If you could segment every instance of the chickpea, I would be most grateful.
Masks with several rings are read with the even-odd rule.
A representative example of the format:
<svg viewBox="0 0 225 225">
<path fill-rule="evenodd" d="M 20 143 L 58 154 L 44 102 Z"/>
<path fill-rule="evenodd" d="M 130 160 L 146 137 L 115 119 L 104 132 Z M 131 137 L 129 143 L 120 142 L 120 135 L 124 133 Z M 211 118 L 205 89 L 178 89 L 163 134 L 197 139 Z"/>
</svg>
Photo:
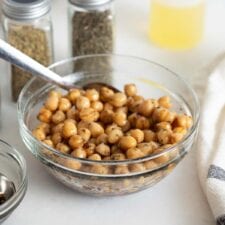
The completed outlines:
<svg viewBox="0 0 225 225">
<path fill-rule="evenodd" d="M 88 122 L 92 122 L 97 121 L 99 117 L 99 113 L 95 110 L 92 108 L 83 108 L 85 109 L 81 109 L 79 115 L 81 120 Z"/>
<path fill-rule="evenodd" d="M 148 100 L 145 100 L 140 104 L 138 108 L 138 112 L 142 115 L 146 117 L 149 117 L 152 113 L 153 112 L 154 106 L 151 99 L 146 99 Z"/>
<path fill-rule="evenodd" d="M 68 119 L 73 119 L 77 121 L 79 118 L 79 112 L 74 108 L 76 107 L 73 107 L 69 109 L 66 113 L 67 120 Z"/>
<path fill-rule="evenodd" d="M 116 111 L 114 112 L 118 113 L 122 113 L 127 114 L 128 112 L 128 107 L 127 106 L 123 106 L 123 107 L 116 108 Z"/>
<path fill-rule="evenodd" d="M 79 89 L 71 89 L 68 94 L 68 99 L 73 103 L 71 104 L 75 104 L 77 99 L 77 98 L 81 96 L 81 93 Z"/>
<path fill-rule="evenodd" d="M 42 122 L 42 123 L 39 124 L 36 129 L 40 129 L 43 130 L 46 135 L 50 133 L 50 125 L 47 123 Z"/>
<path fill-rule="evenodd" d="M 163 96 L 158 99 L 159 106 L 163 107 L 168 109 L 171 108 L 171 101 L 169 96 Z"/>
<path fill-rule="evenodd" d="M 88 142 L 96 145 L 96 138 L 91 138 Z"/>
<path fill-rule="evenodd" d="M 54 133 L 62 133 L 63 127 L 64 127 L 64 123 L 62 123 L 64 122 L 60 123 L 52 127 L 51 132 Z"/>
<path fill-rule="evenodd" d="M 128 132 L 126 131 L 130 130 L 131 126 L 129 121 L 126 121 L 126 124 L 123 126 L 121 128 L 123 132 Z"/>
<path fill-rule="evenodd" d="M 150 160 L 145 162 L 144 161 L 145 168 L 148 170 L 152 169 L 156 169 L 158 166 L 156 162 L 152 160 Z"/>
<path fill-rule="evenodd" d="M 134 129 L 129 131 L 130 136 L 131 136 L 136 139 L 137 143 L 139 143 L 143 142 L 144 138 L 144 132 L 142 130 L 138 129 Z"/>
<path fill-rule="evenodd" d="M 170 139 L 172 132 L 168 130 L 161 130 L 156 133 L 157 137 L 157 139 L 159 143 L 164 145 L 169 143 L 170 141 Z"/>
<path fill-rule="evenodd" d="M 52 116 L 52 121 L 54 124 L 58 124 L 64 121 L 66 117 L 64 113 L 65 112 L 63 112 L 59 110 L 55 112 Z"/>
<path fill-rule="evenodd" d="M 150 127 L 150 122 L 146 117 L 142 116 L 138 116 L 136 122 L 136 128 L 143 130 L 151 128 Z"/>
<path fill-rule="evenodd" d="M 107 167 L 102 165 L 96 164 L 97 165 L 93 165 L 90 170 L 91 173 L 102 174 L 107 174 L 108 172 L 108 168 Z"/>
<path fill-rule="evenodd" d="M 60 133 L 54 133 L 51 137 L 51 139 L 53 143 L 55 146 L 59 143 L 62 142 L 62 137 Z"/>
<path fill-rule="evenodd" d="M 146 170 L 144 169 L 146 169 L 144 164 L 142 163 L 135 163 L 137 164 L 133 164 L 129 165 L 130 172 L 141 172 Z"/>
<path fill-rule="evenodd" d="M 85 150 L 81 148 L 77 148 L 79 149 L 75 149 L 75 150 L 71 152 L 71 156 L 79 158 L 86 158 L 87 156 L 87 154 Z"/>
<path fill-rule="evenodd" d="M 103 128 L 100 124 L 96 122 L 93 122 L 89 124 L 88 129 L 90 130 L 91 134 L 92 137 L 95 138 L 104 133 L 104 129 Z"/>
<path fill-rule="evenodd" d="M 108 133 L 108 141 L 110 144 L 114 144 L 118 142 L 123 135 L 123 131 L 122 133 L 121 129 L 113 129 L 112 131 Z"/>
<path fill-rule="evenodd" d="M 134 95 L 136 96 L 133 96 L 134 101 L 139 101 L 143 102 L 144 101 L 144 97 L 139 95 Z"/>
<path fill-rule="evenodd" d="M 71 102 L 66 98 L 61 98 L 59 101 L 59 105 L 58 106 L 59 110 L 64 112 L 70 109 L 71 107 Z"/>
<path fill-rule="evenodd" d="M 173 132 L 170 137 L 170 141 L 173 145 L 174 144 L 178 142 L 181 141 L 187 132 L 187 130 L 185 128 L 181 127 L 175 127 L 177 128 L 173 129 Z"/>
<path fill-rule="evenodd" d="M 123 153 L 119 147 L 117 146 L 119 145 L 112 145 L 111 148 L 111 154 L 119 153 Z"/>
<path fill-rule="evenodd" d="M 85 142 L 86 142 L 90 139 L 91 135 L 91 133 L 89 129 L 85 128 L 79 128 L 78 131 L 78 135 L 80 135 L 84 141 Z"/>
<path fill-rule="evenodd" d="M 145 130 L 143 131 L 144 133 L 144 140 L 145 142 L 156 141 L 156 133 L 151 130 Z"/>
<path fill-rule="evenodd" d="M 62 131 L 62 135 L 63 133 L 64 138 L 69 138 L 74 135 L 77 134 L 77 128 L 74 120 L 70 119 L 66 119 L 68 120 L 65 120 L 64 125 Z"/>
<path fill-rule="evenodd" d="M 70 137 L 69 141 L 69 145 L 74 149 L 82 147 L 84 143 L 82 142 L 84 142 L 81 136 L 77 135 L 74 135 Z"/>
<path fill-rule="evenodd" d="M 38 115 L 38 118 L 41 122 L 50 123 L 52 115 L 52 112 L 44 107 L 42 108 L 41 109 Z"/>
<path fill-rule="evenodd" d="M 113 122 L 113 116 L 114 114 L 112 110 L 103 110 L 100 114 L 100 118 L 101 122 L 103 122 L 105 124 L 109 124 Z"/>
<path fill-rule="evenodd" d="M 162 129 L 165 130 L 169 130 L 170 132 L 172 128 L 170 123 L 168 122 L 159 122 L 161 123 L 157 123 L 155 126 L 156 130 L 158 131 Z"/>
<path fill-rule="evenodd" d="M 34 130 L 33 131 L 32 133 L 34 137 L 40 141 L 41 141 L 45 140 L 46 136 L 44 130 L 39 128 L 38 128 Z"/>
<path fill-rule="evenodd" d="M 128 159 L 134 159 L 144 157 L 144 154 L 140 149 L 136 148 L 130 148 L 126 151 L 126 155 Z"/>
<path fill-rule="evenodd" d="M 45 102 L 45 106 L 48 110 L 53 111 L 57 110 L 59 102 L 59 96 L 57 95 L 49 95 Z"/>
<path fill-rule="evenodd" d="M 113 118 L 113 122 L 117 124 L 117 125 L 122 127 L 123 126 L 125 125 L 127 121 L 127 117 L 126 113 L 122 112 L 116 112 L 115 114 L 114 112 Z"/>
<path fill-rule="evenodd" d="M 120 129 L 120 127 L 119 127 L 115 124 L 110 124 L 112 125 L 108 125 L 105 130 L 105 132 L 107 135 L 112 131 L 115 129 Z"/>
<path fill-rule="evenodd" d="M 137 144 L 137 143 L 136 139 L 131 136 L 124 136 L 120 138 L 119 143 L 119 147 L 124 150 L 131 149 L 131 148 L 135 148 Z"/>
<path fill-rule="evenodd" d="M 152 116 L 153 120 L 156 122 L 168 122 L 172 123 L 174 121 L 175 117 L 175 113 L 174 112 L 170 112 L 168 109 L 161 107 L 157 107 L 159 108 L 154 109 Z"/>
<path fill-rule="evenodd" d="M 54 145 L 52 141 L 47 139 L 43 141 L 43 143 L 51 147 L 54 147 Z"/>
<path fill-rule="evenodd" d="M 116 167 L 114 173 L 117 174 L 128 174 L 129 172 L 129 170 L 127 166 L 125 165 L 119 165 L 117 166 Z"/>
<path fill-rule="evenodd" d="M 53 90 L 51 92 L 50 90 L 49 97 L 50 97 L 54 96 L 60 98 L 61 98 L 61 93 L 57 91 Z"/>
<path fill-rule="evenodd" d="M 56 149 L 65 154 L 69 154 L 70 152 L 70 147 L 67 145 L 63 143 L 59 143 L 56 145 Z"/>
<path fill-rule="evenodd" d="M 101 112 L 103 109 L 103 103 L 99 101 L 93 101 L 95 102 L 91 102 L 91 108 L 92 108 L 98 112 Z"/>
<path fill-rule="evenodd" d="M 85 95 L 90 101 L 98 101 L 99 99 L 99 92 L 95 89 L 87 89 Z"/>
<path fill-rule="evenodd" d="M 126 158 L 126 156 L 122 153 L 115 153 L 111 155 L 111 160 L 125 160 Z"/>
<path fill-rule="evenodd" d="M 192 118 L 190 116 L 182 115 L 177 115 L 173 124 L 173 126 L 178 127 L 182 127 L 187 129 L 191 127 L 193 123 Z"/>
<path fill-rule="evenodd" d="M 93 143 L 85 143 L 83 147 L 86 152 L 87 157 L 88 157 L 94 154 L 96 145 Z"/>
<path fill-rule="evenodd" d="M 108 135 L 104 133 L 102 133 L 102 134 L 98 136 L 96 140 L 96 144 L 98 145 L 102 143 L 107 144 L 108 140 Z"/>
<path fill-rule="evenodd" d="M 100 161 L 101 160 L 101 156 L 98 154 L 96 153 L 91 155 L 87 158 L 90 160 Z"/>
<path fill-rule="evenodd" d="M 153 153 L 154 147 L 152 143 L 153 142 L 146 142 L 148 143 L 144 142 L 142 143 L 141 143 L 137 145 L 138 149 L 140 149 L 143 153 L 145 156 L 149 155 Z"/>
<path fill-rule="evenodd" d="M 169 153 L 163 153 L 165 154 L 158 156 L 160 157 L 155 158 L 154 161 L 155 163 L 162 164 L 166 163 L 170 160 L 170 156 Z M 154 153 L 159 153 L 163 151 L 165 149 L 159 149 L 161 148 L 157 149 Z"/>
<path fill-rule="evenodd" d="M 102 87 L 100 90 L 100 99 L 104 102 L 106 102 L 110 100 L 114 94 L 114 91 L 106 87 Z"/>
<path fill-rule="evenodd" d="M 106 102 L 103 107 L 103 110 L 112 110 L 112 112 L 114 108 L 113 105 L 107 102 Z"/>
<path fill-rule="evenodd" d="M 89 128 L 90 123 L 89 123 L 85 121 L 80 121 L 77 125 L 77 127 L 78 129 L 83 128 Z"/>
<path fill-rule="evenodd" d="M 97 147 L 96 145 L 96 149 L 95 149 L 97 153 L 98 153 L 103 156 L 109 156 L 110 154 L 110 147 L 107 145 L 103 143 L 99 144 Z"/>
<path fill-rule="evenodd" d="M 119 93 L 115 93 L 112 97 L 110 101 L 111 104 L 116 107 L 120 107 L 124 106 L 127 102 L 127 97 L 124 93 L 118 92 Z"/>
<path fill-rule="evenodd" d="M 136 113 L 132 113 L 132 114 L 128 116 L 128 120 L 130 124 L 131 127 L 135 128 L 136 126 L 137 121 L 138 117 L 138 114 Z"/>
<path fill-rule="evenodd" d="M 124 91 L 127 96 L 130 97 L 135 96 L 137 93 L 137 89 L 135 84 L 126 84 L 124 87 Z"/>
<path fill-rule="evenodd" d="M 87 97 L 81 96 L 77 98 L 76 103 L 76 108 L 79 110 L 86 108 L 90 108 L 90 101 Z"/>
<path fill-rule="evenodd" d="M 102 158 L 102 160 L 107 161 L 111 160 L 110 156 L 106 156 Z"/>
<path fill-rule="evenodd" d="M 79 170 L 81 168 L 82 164 L 80 162 L 76 161 L 73 159 L 64 159 L 63 162 L 64 166 L 71 169 L 75 170 Z"/>
</svg>

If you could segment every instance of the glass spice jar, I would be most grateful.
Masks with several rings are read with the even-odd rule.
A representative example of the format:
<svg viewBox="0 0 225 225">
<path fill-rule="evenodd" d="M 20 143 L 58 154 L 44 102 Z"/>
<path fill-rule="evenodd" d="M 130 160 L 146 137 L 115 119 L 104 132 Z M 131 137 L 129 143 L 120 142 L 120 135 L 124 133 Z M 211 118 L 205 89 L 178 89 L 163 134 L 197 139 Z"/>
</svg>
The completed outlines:
<svg viewBox="0 0 225 225">
<path fill-rule="evenodd" d="M 93 54 L 111 53 L 113 52 L 114 30 L 114 5 L 112 0 L 68 0 L 69 4 L 69 23 L 70 39 L 72 54 L 74 56 Z"/>
<path fill-rule="evenodd" d="M 3 0 L 2 6 L 3 14 L 3 25 L 4 35 L 7 42 L 18 49 L 31 57 L 36 60 L 40 63 L 46 66 L 50 65 L 53 61 L 53 55 L 52 24 L 50 14 L 51 4 L 50 0 Z M 14 101 L 17 101 L 19 94 L 23 87 L 30 79 L 32 75 L 13 65 L 11 65 L 11 82 L 12 96 Z"/>
</svg>

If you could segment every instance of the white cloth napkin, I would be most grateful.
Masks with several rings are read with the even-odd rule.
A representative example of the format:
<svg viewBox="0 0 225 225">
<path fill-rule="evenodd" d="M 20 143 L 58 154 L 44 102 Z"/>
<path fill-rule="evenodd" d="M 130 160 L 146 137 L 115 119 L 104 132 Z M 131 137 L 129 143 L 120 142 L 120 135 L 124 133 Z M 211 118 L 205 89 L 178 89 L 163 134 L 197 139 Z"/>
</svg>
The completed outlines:
<svg viewBox="0 0 225 225">
<path fill-rule="evenodd" d="M 224 60 L 218 64 L 212 72 L 210 67 L 206 72 L 210 72 L 209 78 L 201 76 L 196 86 L 205 87 L 205 91 L 203 97 L 201 112 L 201 119 L 198 142 L 197 149 L 198 147 L 197 156 L 198 170 L 201 184 L 218 225 L 225 225 L 225 60 Z M 207 81 L 205 86 L 203 83 Z"/>
</svg>

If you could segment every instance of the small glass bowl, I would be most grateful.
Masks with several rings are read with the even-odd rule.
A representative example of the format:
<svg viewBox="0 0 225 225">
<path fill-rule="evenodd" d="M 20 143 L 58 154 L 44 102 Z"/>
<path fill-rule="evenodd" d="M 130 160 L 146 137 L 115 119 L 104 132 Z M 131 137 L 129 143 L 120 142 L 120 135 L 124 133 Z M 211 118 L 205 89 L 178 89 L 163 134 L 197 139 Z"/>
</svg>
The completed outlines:
<svg viewBox="0 0 225 225">
<path fill-rule="evenodd" d="M 15 193 L 7 201 L 0 205 L 0 224 L 9 216 L 20 203 L 22 200 L 26 192 L 27 188 L 27 174 L 26 165 L 25 161 L 23 157 L 19 152 L 4 141 L 0 139 L 0 173 L 1 173 L 7 177 L 10 181 L 12 181 L 15 187 Z"/>
<path fill-rule="evenodd" d="M 199 104 L 195 93 L 191 87 L 180 77 L 168 69 L 156 63 L 146 60 L 134 57 L 113 55 L 89 55 L 69 59 L 53 64 L 50 68 L 62 76 L 73 75 L 76 79 L 76 84 L 81 86 L 88 83 L 97 82 L 104 82 L 122 90 L 124 85 L 128 83 L 136 83 L 138 90 L 138 94 L 150 98 L 158 98 L 164 95 L 169 95 L 172 100 L 173 106 L 173 110 L 179 113 L 185 113 L 193 117 L 193 125 L 181 142 L 163 150 L 162 152 L 138 159 L 119 161 L 97 161 L 75 158 L 60 152 L 46 145 L 34 138 L 31 131 L 34 129 L 38 122 L 36 118 L 39 110 L 47 96 L 48 92 L 57 87 L 37 78 L 33 78 L 23 89 L 19 98 L 18 105 L 18 116 L 21 136 L 28 149 L 43 163 L 51 174 L 64 184 L 78 191 L 94 195 L 118 195 L 130 193 L 138 191 L 154 185 L 166 176 L 182 159 L 192 146 L 196 137 L 199 120 Z"/>
</svg>

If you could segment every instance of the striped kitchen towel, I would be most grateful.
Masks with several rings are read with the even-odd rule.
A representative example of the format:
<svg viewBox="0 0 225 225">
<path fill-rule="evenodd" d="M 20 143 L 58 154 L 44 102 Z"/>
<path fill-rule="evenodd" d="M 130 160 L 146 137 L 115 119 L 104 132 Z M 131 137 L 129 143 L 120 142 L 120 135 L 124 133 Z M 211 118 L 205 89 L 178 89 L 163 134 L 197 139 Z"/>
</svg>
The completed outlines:
<svg viewBox="0 0 225 225">
<path fill-rule="evenodd" d="M 225 225 L 225 60 L 221 61 L 210 74 L 208 78 L 206 77 L 200 79 L 200 84 L 207 80 L 206 85 L 200 85 L 205 87 L 205 89 L 202 101 L 201 118 L 200 128 L 199 132 L 197 157 L 198 169 L 201 184 L 209 203 L 218 225 Z"/>
</svg>

